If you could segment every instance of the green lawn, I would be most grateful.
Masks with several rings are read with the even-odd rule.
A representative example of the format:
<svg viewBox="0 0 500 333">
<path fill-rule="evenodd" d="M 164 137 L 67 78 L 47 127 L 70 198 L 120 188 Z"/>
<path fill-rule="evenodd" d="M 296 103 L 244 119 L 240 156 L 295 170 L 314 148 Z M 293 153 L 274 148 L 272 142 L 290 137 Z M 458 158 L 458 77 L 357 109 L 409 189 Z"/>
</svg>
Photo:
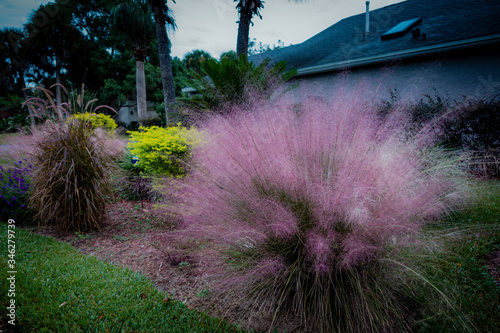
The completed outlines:
<svg viewBox="0 0 500 333">
<path fill-rule="evenodd" d="M 475 188 L 478 198 L 476 203 L 461 211 L 452 214 L 447 218 L 426 228 L 430 240 L 439 244 L 445 249 L 420 258 L 413 256 L 414 260 L 424 268 L 424 273 L 429 282 L 444 293 L 451 296 L 450 312 L 446 314 L 429 312 L 427 317 L 422 322 L 422 332 L 463 332 L 465 328 L 461 325 L 465 322 L 472 332 L 497 332 L 500 325 L 500 281 L 496 281 L 487 271 L 484 258 L 486 254 L 491 253 L 500 248 L 500 181 L 482 181 L 477 183 Z"/>
<path fill-rule="evenodd" d="M 16 254 L 15 297 L 8 297 L 7 272 L 7 225 L 3 223 L 0 226 L 3 230 L 0 245 L 2 249 L 0 278 L 1 284 L 1 316 L 5 324 L 6 308 L 12 298 L 16 302 L 16 328 L 24 332 L 217 332 L 238 332 L 239 330 L 220 320 L 186 308 L 184 304 L 170 299 L 154 288 L 150 280 L 138 273 L 111 265 L 80 253 L 70 245 L 17 228 L 15 235 Z"/>
</svg>

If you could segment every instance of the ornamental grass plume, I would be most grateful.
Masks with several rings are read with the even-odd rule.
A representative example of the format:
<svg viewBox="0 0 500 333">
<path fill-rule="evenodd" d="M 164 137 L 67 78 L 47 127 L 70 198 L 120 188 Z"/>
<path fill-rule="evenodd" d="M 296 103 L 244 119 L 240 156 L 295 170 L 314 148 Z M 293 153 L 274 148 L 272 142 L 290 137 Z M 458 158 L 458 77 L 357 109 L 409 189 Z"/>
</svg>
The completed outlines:
<svg viewBox="0 0 500 333">
<path fill-rule="evenodd" d="M 32 190 L 30 194 L 30 206 L 35 213 L 35 218 L 41 225 L 52 224 L 58 232 L 87 231 L 100 229 L 106 213 L 106 204 L 110 190 L 107 179 L 112 160 L 104 144 L 89 128 L 86 122 L 75 119 L 70 119 L 64 123 L 58 123 L 46 122 L 43 129 L 37 135 L 39 139 L 38 144 L 33 154 L 33 163 L 37 166 L 32 173 Z"/>
<path fill-rule="evenodd" d="M 410 137 L 401 130 L 405 128 L 403 114 L 395 115 L 384 123 L 371 112 L 373 105 L 350 96 L 345 96 L 332 104 L 310 100 L 296 108 L 281 100 L 250 112 L 236 110 L 230 114 L 213 117 L 204 124 L 204 143 L 193 150 L 193 158 L 196 168 L 185 191 L 184 220 L 187 228 L 199 237 L 211 237 L 225 246 L 227 259 L 235 272 L 222 283 L 226 290 L 238 290 L 249 301 L 250 309 L 273 314 L 273 321 L 279 313 L 291 313 L 299 318 L 304 326 L 314 331 L 337 332 L 411 331 L 412 324 L 418 317 L 402 269 L 384 258 L 395 248 L 411 243 L 413 235 L 419 232 L 426 221 L 437 217 L 463 202 L 464 192 L 462 173 L 443 151 L 436 148 L 420 148 L 423 137 Z"/>
<path fill-rule="evenodd" d="M 121 154 L 120 149 L 111 149 L 105 145 L 112 142 L 107 136 L 92 127 L 92 117 L 80 119 L 71 116 L 72 111 L 77 111 L 93 113 L 97 109 L 110 107 L 102 105 L 94 108 L 95 99 L 86 102 L 84 98 L 84 90 L 78 95 L 69 96 L 68 101 L 56 106 L 51 90 L 41 88 L 35 88 L 44 93 L 46 99 L 32 97 L 25 102 L 37 117 L 48 120 L 37 129 L 32 130 L 37 140 L 32 156 L 35 167 L 31 176 L 32 188 L 30 193 L 29 206 L 33 209 L 35 219 L 41 225 L 52 224 L 58 232 L 63 233 L 73 231 L 87 231 L 100 229 L 106 213 L 106 204 L 110 190 L 108 179 L 108 173 L 112 165 L 113 157 L 117 158 Z"/>
</svg>

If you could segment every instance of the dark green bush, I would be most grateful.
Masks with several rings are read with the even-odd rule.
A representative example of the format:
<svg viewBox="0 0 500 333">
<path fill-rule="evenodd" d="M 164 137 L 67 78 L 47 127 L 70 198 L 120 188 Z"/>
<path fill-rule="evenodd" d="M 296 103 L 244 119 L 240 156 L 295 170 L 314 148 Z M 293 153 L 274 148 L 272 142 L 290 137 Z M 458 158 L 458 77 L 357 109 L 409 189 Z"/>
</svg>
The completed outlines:
<svg viewBox="0 0 500 333">
<path fill-rule="evenodd" d="M 444 125 L 445 130 L 442 139 L 442 143 L 450 147 L 456 148 L 460 148 L 472 151 L 477 151 L 494 150 L 500 148 L 500 100 L 489 100 L 479 99 L 477 100 L 468 100 L 455 106 L 455 110 L 452 111 L 451 117 L 446 118 Z"/>
<path fill-rule="evenodd" d="M 161 194 L 153 188 L 152 177 L 142 174 L 140 169 L 135 164 L 133 161 L 133 156 L 127 149 L 127 152 L 118 163 L 119 169 L 115 174 L 113 188 L 116 194 L 123 199 L 135 201 L 157 201 L 161 198 Z"/>
<path fill-rule="evenodd" d="M 16 95 L 10 95 L 7 97 L 0 97 L 0 132 L 9 132 L 16 131 L 20 127 L 26 126 L 30 124 L 29 115 L 27 108 L 22 105 L 23 101 L 22 98 Z"/>
<path fill-rule="evenodd" d="M 435 94 L 434 96 L 428 95 L 414 103 L 402 103 L 396 91 L 391 91 L 391 98 L 381 102 L 378 107 L 378 113 L 383 118 L 395 108 L 403 108 L 407 110 L 412 121 L 410 131 L 414 133 L 418 132 L 427 124 L 431 122 L 441 129 L 437 137 L 438 144 L 454 150 L 467 153 L 470 158 L 470 171 L 478 176 L 500 177 L 500 100 L 479 98 L 475 99 L 466 99 L 462 101 L 452 101 L 448 98 Z"/>
</svg>

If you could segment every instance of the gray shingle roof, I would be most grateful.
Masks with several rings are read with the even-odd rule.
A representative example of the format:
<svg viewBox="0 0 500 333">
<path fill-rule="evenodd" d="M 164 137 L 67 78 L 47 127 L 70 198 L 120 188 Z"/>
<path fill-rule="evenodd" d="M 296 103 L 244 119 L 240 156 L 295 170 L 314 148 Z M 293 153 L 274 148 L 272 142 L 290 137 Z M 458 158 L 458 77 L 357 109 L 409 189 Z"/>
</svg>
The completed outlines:
<svg viewBox="0 0 500 333">
<path fill-rule="evenodd" d="M 392 5 L 379 9 L 370 11 L 370 33 L 364 40 L 365 18 L 365 13 L 349 17 L 342 20 L 302 43 L 253 56 L 249 59 L 259 64 L 264 58 L 272 58 L 271 63 L 283 60 L 287 61 L 287 67 L 301 69 L 316 66 L 346 62 L 369 57 L 376 58 L 377 56 L 391 54 L 395 57 L 400 53 L 439 45 L 489 36 L 500 35 L 500 0 L 410 0 Z M 417 26 L 421 32 L 426 34 L 426 39 L 421 38 L 413 39 L 410 32 L 398 38 L 382 41 L 380 36 L 400 22 L 421 17 L 423 22 Z M 500 41 L 499 37 L 496 42 Z"/>
</svg>

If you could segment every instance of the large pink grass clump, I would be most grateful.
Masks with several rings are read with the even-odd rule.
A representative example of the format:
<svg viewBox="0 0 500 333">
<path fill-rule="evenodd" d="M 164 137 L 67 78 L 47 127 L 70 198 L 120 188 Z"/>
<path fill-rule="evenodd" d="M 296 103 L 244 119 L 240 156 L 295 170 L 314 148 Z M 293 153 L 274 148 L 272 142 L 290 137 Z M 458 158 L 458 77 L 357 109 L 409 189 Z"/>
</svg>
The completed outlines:
<svg viewBox="0 0 500 333">
<path fill-rule="evenodd" d="M 404 117 L 402 113 L 381 122 L 368 102 L 346 97 L 334 103 L 307 101 L 299 106 L 288 104 L 283 100 L 259 107 L 251 112 L 237 110 L 228 115 L 210 118 L 203 126 L 204 142 L 193 153 L 196 170 L 191 177 L 183 208 L 186 227 L 201 237 L 210 236 L 226 245 L 228 259 L 239 274 L 224 282 L 226 287 L 238 288 L 253 301 L 254 309 L 263 308 L 272 313 L 285 310 L 299 316 L 304 324 L 320 331 L 398 331 L 409 329 L 408 319 L 401 309 L 406 307 L 407 298 L 398 296 L 396 277 L 390 278 L 389 266 L 383 259 L 390 248 L 408 243 L 428 219 L 436 217 L 462 202 L 463 197 L 459 169 L 439 149 L 422 149 L 423 138 L 417 136 L 410 138 L 404 131 Z"/>
</svg>

